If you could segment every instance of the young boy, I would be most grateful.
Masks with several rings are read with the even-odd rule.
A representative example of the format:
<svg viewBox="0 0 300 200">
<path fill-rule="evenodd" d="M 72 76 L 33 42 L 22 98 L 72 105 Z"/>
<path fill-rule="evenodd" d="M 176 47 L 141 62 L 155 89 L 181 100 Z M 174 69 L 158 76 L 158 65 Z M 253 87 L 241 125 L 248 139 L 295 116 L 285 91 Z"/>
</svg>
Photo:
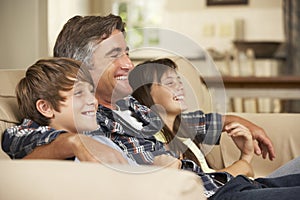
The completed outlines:
<svg viewBox="0 0 300 200">
<path fill-rule="evenodd" d="M 53 58 L 51 59 L 43 59 L 38 61 L 27 69 L 25 77 L 18 83 L 16 90 L 16 94 L 20 112 L 24 120 L 23 124 L 30 124 L 30 127 L 44 126 L 45 131 L 54 130 L 53 135 L 64 132 L 89 134 L 91 130 L 98 133 L 94 139 L 119 151 L 126 160 L 131 164 L 136 164 L 126 156 L 119 147 L 108 138 L 104 136 L 96 121 L 96 114 L 98 103 L 94 95 L 94 86 L 93 81 L 89 72 L 80 62 L 67 58 Z M 86 136 L 81 136 L 84 143 Z M 85 146 L 89 150 L 90 146 Z"/>
</svg>

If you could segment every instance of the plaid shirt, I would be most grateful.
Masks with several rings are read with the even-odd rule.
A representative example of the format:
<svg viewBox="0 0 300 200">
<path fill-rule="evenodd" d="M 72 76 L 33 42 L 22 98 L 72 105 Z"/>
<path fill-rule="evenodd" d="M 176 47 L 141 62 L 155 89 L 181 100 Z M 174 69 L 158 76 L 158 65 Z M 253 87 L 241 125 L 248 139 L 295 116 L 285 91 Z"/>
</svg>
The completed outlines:
<svg viewBox="0 0 300 200">
<path fill-rule="evenodd" d="M 186 113 L 181 114 L 181 121 L 188 130 L 190 136 L 194 136 L 196 141 L 199 143 L 202 143 L 212 145 L 219 144 L 219 141 L 222 130 L 223 125 L 222 122 L 222 117 L 221 115 L 216 113 L 212 113 L 204 114 L 202 111 L 198 110 L 198 111 Z"/>
<path fill-rule="evenodd" d="M 40 146 L 47 144 L 51 142 L 60 134 L 66 132 L 62 130 L 56 130 L 48 126 L 41 126 L 33 121 L 28 119 L 24 119 L 20 125 L 12 127 L 6 129 L 3 135 L 2 144 L 2 149 L 13 159 L 22 158 L 32 152 L 35 147 Z"/>
<path fill-rule="evenodd" d="M 142 105 L 136 101 L 133 97 L 129 96 L 117 102 L 117 104 L 121 111 L 126 110 L 130 110 L 132 114 L 131 115 L 136 118 L 137 121 L 142 123 L 143 127 L 140 131 L 136 129 L 128 122 L 121 117 L 115 112 L 110 109 L 103 106 L 99 104 L 97 115 L 97 121 L 105 135 L 117 144 L 130 158 L 134 160 L 139 164 L 144 164 L 148 165 L 153 163 L 154 157 L 159 155 L 166 154 L 176 156 L 175 154 L 165 149 L 163 144 L 155 139 L 154 135 L 161 130 L 162 126 L 162 122 L 160 118 L 153 112 L 147 107 Z M 93 132 L 89 133 L 89 135 L 96 135 L 100 133 L 96 130 L 93 134 Z"/>
<path fill-rule="evenodd" d="M 121 110 L 130 110 L 136 119 L 144 125 L 140 131 L 134 128 L 126 121 L 112 110 L 101 105 L 98 106 L 97 117 L 97 121 L 101 128 L 84 134 L 92 136 L 101 135 L 108 137 L 118 145 L 128 156 L 139 164 L 152 164 L 155 156 L 166 154 L 176 156 L 171 152 L 167 151 L 162 143 L 156 140 L 154 136 L 162 127 L 161 119 L 153 112 L 149 108 L 138 103 L 133 97 L 130 96 L 121 100 L 117 104 Z M 55 130 L 47 126 L 40 126 L 31 120 L 25 119 L 21 125 L 9 128 L 4 133 L 2 145 L 3 150 L 12 158 L 22 158 L 31 152 L 35 147 L 50 143 L 60 134 L 66 132 Z M 186 124 L 193 133 L 198 141 L 208 144 L 217 144 L 219 141 L 222 125 L 221 115 L 215 113 L 205 114 L 201 111 L 186 113 L 181 115 L 182 122 Z M 204 183 L 205 193 L 208 198 L 223 184 L 219 184 L 219 180 L 215 179 L 215 174 L 225 174 L 223 173 L 206 174 L 202 172 L 201 168 L 191 161 L 183 160 L 182 169 L 192 171 L 198 174 Z"/>
</svg>

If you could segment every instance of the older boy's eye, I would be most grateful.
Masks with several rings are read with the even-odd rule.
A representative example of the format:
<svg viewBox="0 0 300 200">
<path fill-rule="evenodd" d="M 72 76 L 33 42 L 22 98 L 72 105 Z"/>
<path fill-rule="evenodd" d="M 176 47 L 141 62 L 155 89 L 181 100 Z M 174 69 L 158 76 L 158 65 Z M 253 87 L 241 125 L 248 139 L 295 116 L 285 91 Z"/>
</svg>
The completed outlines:
<svg viewBox="0 0 300 200">
<path fill-rule="evenodd" d="M 75 96 L 79 96 L 83 93 L 82 90 L 77 90 L 79 91 L 75 91 L 74 94 Z"/>
</svg>

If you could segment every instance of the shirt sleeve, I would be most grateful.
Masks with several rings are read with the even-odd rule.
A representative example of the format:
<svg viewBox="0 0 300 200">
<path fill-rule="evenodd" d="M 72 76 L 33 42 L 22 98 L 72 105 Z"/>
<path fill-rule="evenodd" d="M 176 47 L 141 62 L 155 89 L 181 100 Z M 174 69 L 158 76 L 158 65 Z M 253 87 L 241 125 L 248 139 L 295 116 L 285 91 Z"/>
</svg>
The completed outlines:
<svg viewBox="0 0 300 200">
<path fill-rule="evenodd" d="M 194 112 L 186 113 L 181 115 L 183 122 L 187 124 L 186 125 L 188 128 L 190 133 L 198 143 L 200 143 L 212 145 L 219 144 L 222 131 L 222 115 L 221 115 L 217 113 L 211 113 L 205 114 L 201 111 L 196 111 Z"/>
<path fill-rule="evenodd" d="M 47 126 L 40 126 L 33 121 L 28 119 L 24 119 L 21 125 L 11 127 L 5 130 L 4 134 L 3 132 L 2 147 L 3 151 L 7 153 L 12 159 L 19 159 L 24 157 L 33 151 L 36 147 L 51 143 L 54 140 L 62 133 L 66 132 L 61 130 L 59 131 L 51 128 Z"/>
</svg>

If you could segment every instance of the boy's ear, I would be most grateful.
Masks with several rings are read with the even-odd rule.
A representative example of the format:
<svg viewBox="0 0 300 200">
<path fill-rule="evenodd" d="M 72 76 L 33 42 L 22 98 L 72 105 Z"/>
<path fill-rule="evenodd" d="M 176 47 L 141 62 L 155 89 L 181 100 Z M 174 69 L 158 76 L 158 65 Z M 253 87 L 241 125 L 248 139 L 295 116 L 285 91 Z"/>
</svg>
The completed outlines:
<svg viewBox="0 0 300 200">
<path fill-rule="evenodd" d="M 52 107 L 48 101 L 42 99 L 38 99 L 40 100 L 37 100 L 36 105 L 37 110 L 43 115 L 48 118 L 52 118 L 54 114 L 53 111 Z"/>
</svg>

